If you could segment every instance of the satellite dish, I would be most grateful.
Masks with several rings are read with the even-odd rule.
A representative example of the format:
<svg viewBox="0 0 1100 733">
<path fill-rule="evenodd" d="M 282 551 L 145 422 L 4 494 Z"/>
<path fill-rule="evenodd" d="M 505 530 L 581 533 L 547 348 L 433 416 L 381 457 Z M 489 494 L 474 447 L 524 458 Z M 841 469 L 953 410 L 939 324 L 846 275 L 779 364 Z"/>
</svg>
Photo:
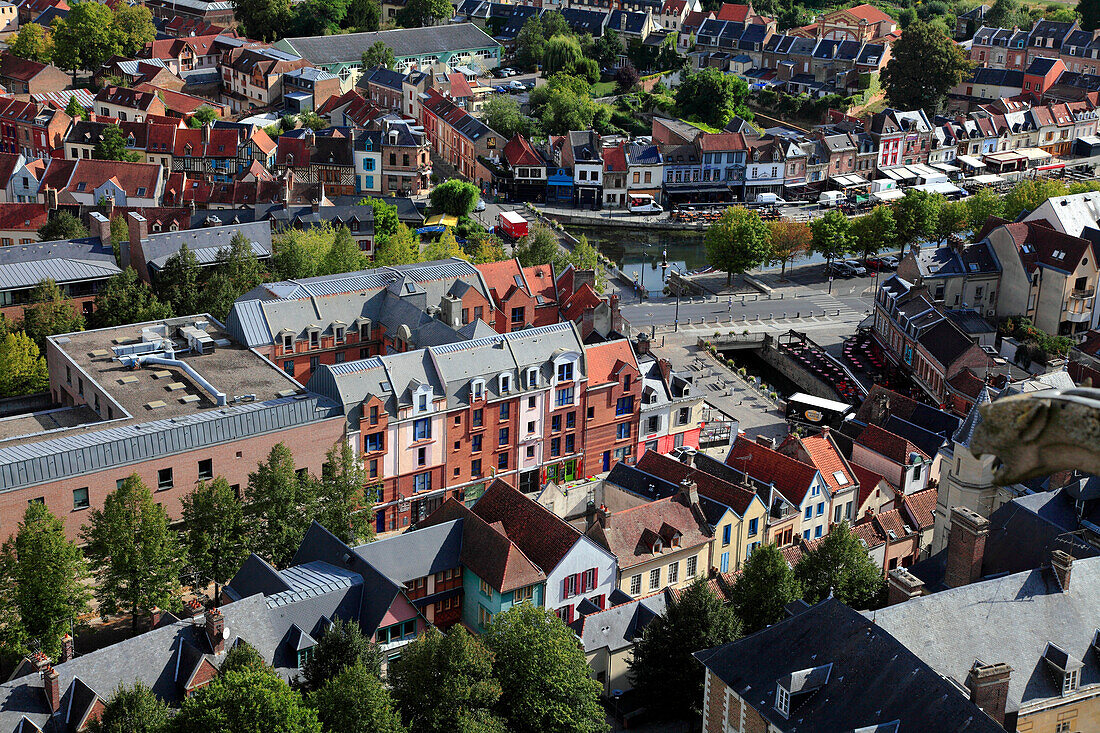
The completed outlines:
<svg viewBox="0 0 1100 733">
<path fill-rule="evenodd" d="M 228 639 L 230 635 L 230 631 L 227 627 L 223 627 L 222 633 L 221 635 L 224 640 L 228 640 Z"/>
</svg>

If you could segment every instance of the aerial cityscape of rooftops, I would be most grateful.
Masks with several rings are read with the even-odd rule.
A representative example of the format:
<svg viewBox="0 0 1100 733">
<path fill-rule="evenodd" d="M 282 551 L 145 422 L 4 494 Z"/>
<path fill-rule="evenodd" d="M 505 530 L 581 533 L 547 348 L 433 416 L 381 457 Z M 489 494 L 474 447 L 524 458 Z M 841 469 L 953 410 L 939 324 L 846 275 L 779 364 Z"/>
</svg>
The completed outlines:
<svg viewBox="0 0 1100 733">
<path fill-rule="evenodd" d="M 762 1 L 678 0 L 0 0 L 0 680 L 0 733 L 600 733 L 623 729 L 676 733 L 1100 733 L 1100 475 L 1100 232 L 1100 0 Z"/>
</svg>

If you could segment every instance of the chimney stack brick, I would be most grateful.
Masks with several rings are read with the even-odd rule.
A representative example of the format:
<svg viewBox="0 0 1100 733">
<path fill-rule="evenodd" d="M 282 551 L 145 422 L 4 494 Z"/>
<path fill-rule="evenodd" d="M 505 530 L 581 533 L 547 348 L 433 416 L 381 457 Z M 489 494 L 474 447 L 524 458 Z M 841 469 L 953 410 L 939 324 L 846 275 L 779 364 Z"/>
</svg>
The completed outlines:
<svg viewBox="0 0 1100 733">
<path fill-rule="evenodd" d="M 1052 568 L 1061 589 L 1065 593 L 1069 588 L 1074 557 L 1064 551 L 1057 550 L 1052 553 Z"/>
<path fill-rule="evenodd" d="M 65 634 L 62 638 L 62 648 L 59 663 L 64 663 L 73 659 L 75 655 L 74 652 L 74 640 L 71 634 Z"/>
<path fill-rule="evenodd" d="M 923 595 L 924 582 L 902 567 L 889 572 L 888 579 L 888 596 L 887 605 L 894 605 Z"/>
<path fill-rule="evenodd" d="M 971 701 L 1002 726 L 1004 726 L 1010 676 L 1013 670 L 1009 665 L 1003 663 L 991 664 L 983 664 L 977 661 L 969 672 L 966 684 L 970 692 Z"/>
<path fill-rule="evenodd" d="M 225 646 L 224 631 L 224 616 L 217 607 L 206 610 L 205 615 L 205 630 L 212 649 L 214 654 L 219 654 L 223 651 Z"/>
<path fill-rule="evenodd" d="M 969 584 L 980 579 L 989 524 L 988 520 L 967 507 L 956 507 L 952 509 L 948 544 L 946 570 L 944 580 L 945 585 L 952 588 Z"/>
<path fill-rule="evenodd" d="M 51 666 L 47 666 L 45 670 L 42 672 L 45 694 L 52 713 L 58 712 L 60 705 L 60 693 L 59 676 L 56 670 Z"/>
</svg>

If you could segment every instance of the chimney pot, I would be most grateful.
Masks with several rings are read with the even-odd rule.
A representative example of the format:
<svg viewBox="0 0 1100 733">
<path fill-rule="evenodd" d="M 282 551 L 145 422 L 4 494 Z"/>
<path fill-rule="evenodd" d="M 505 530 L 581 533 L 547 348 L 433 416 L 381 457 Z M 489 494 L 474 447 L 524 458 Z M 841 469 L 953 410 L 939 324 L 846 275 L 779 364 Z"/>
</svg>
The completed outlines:
<svg viewBox="0 0 1100 733">
<path fill-rule="evenodd" d="M 1069 589 L 1072 567 L 1074 558 L 1066 552 L 1061 550 L 1057 550 L 1052 553 L 1052 568 L 1061 589 L 1064 592 Z"/>
<path fill-rule="evenodd" d="M 62 645 L 61 654 L 59 659 L 59 663 L 64 663 L 73 659 L 75 655 L 74 652 L 74 640 L 71 634 L 65 634 L 62 638 Z"/>
<path fill-rule="evenodd" d="M 205 611 L 205 630 L 213 652 L 215 654 L 220 654 L 224 649 L 225 645 L 224 632 L 225 628 L 223 615 L 218 608 L 214 607 Z"/>
<path fill-rule="evenodd" d="M 988 520 L 967 507 L 954 507 L 952 511 L 948 542 L 946 569 L 944 580 L 945 585 L 954 588 L 977 581 L 981 576 L 985 545 L 989 526 Z"/>
</svg>

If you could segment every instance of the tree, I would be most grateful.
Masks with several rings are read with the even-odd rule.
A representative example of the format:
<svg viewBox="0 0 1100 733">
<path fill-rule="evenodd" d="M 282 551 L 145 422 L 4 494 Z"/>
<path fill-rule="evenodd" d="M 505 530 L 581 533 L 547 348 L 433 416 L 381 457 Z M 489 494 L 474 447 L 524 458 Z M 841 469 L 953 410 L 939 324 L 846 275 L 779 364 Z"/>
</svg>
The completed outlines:
<svg viewBox="0 0 1100 733">
<path fill-rule="evenodd" d="M 93 149 L 92 155 L 94 159 L 130 162 L 140 162 L 141 154 L 127 148 L 127 139 L 118 124 L 104 126 L 100 136 Z"/>
<path fill-rule="evenodd" d="M 982 21 L 984 25 L 994 28 L 1011 27 L 1015 24 L 1018 7 L 1016 0 L 994 0 Z M 1082 5 L 1079 3 L 1079 11 Z"/>
<path fill-rule="evenodd" d="M 376 236 L 375 242 L 376 246 L 374 260 L 375 264 L 381 266 L 404 264 L 410 264 L 422 261 L 418 235 L 403 224 L 399 224 L 393 234 L 388 236 Z"/>
<path fill-rule="evenodd" d="M 705 236 L 705 244 L 708 263 L 720 270 L 727 272 L 727 287 L 732 284 L 733 273 L 744 273 L 768 260 L 771 254 L 770 229 L 756 211 L 741 207 L 728 207 L 719 219 L 708 227 Z"/>
<path fill-rule="evenodd" d="M 615 78 L 617 91 L 622 94 L 628 93 L 634 89 L 640 82 L 640 75 L 631 62 L 628 61 L 616 70 Z"/>
<path fill-rule="evenodd" d="M 516 37 L 515 46 L 515 64 L 521 68 L 530 70 L 542 63 L 544 54 L 547 37 L 544 33 L 543 20 L 537 15 L 533 15 L 525 21 Z"/>
<path fill-rule="evenodd" d="M 235 18 L 244 25 L 248 37 L 264 41 L 272 41 L 282 36 L 279 30 L 284 27 L 291 14 L 290 9 L 291 5 L 290 0 L 233 0 Z"/>
<path fill-rule="evenodd" d="M 376 237 L 389 236 L 395 233 L 400 223 L 396 206 L 378 198 L 365 198 L 360 201 L 360 204 L 370 205 L 374 212 L 374 231 Z"/>
<path fill-rule="evenodd" d="M 200 128 L 206 125 L 212 125 L 218 118 L 216 111 L 211 107 L 204 104 L 197 109 L 192 115 L 188 121 L 189 127 L 196 128 Z"/>
<path fill-rule="evenodd" d="M 170 719 L 169 708 L 160 698 L 141 682 L 137 680 L 133 687 L 126 687 L 120 684 L 99 715 L 89 721 L 87 729 L 88 733 L 166 733 Z"/>
<path fill-rule="evenodd" d="M 901 109 L 924 109 L 930 114 L 938 110 L 950 89 L 961 83 L 972 67 L 964 51 L 935 24 L 917 20 L 905 28 L 901 38 L 894 45 L 892 56 L 882 73 L 882 85 L 892 106 Z"/>
<path fill-rule="evenodd" d="M 273 241 L 273 251 L 272 264 L 275 277 L 280 280 L 301 279 L 312 277 L 317 274 L 318 260 L 304 243 L 301 230 L 290 230 L 276 236 Z"/>
<path fill-rule="evenodd" d="M 445 633 L 433 628 L 403 648 L 400 658 L 389 666 L 387 678 L 406 725 L 419 733 L 448 733 L 458 728 L 462 720 L 476 719 L 481 716 L 493 718 L 492 712 L 501 696 L 501 686 L 492 674 L 492 657 L 479 637 L 471 635 L 455 625 Z M 446 699 L 447 705 L 438 704 Z"/>
<path fill-rule="evenodd" d="M 380 30 L 381 12 L 378 0 L 350 0 L 346 18 L 347 26 L 361 32 L 372 32 Z"/>
<path fill-rule="evenodd" d="M 850 229 L 853 241 L 853 251 L 861 252 L 864 259 L 871 255 L 894 246 L 897 237 L 896 224 L 892 209 L 885 205 L 880 204 L 874 207 L 870 213 L 852 220 Z"/>
<path fill-rule="evenodd" d="M 518 103 L 513 96 L 495 95 L 488 100 L 482 107 L 483 120 L 487 126 L 499 133 L 502 137 L 510 139 L 517 135 L 529 136 L 530 132 L 530 120 L 521 111 Z"/>
<path fill-rule="evenodd" d="M 183 530 L 181 534 L 189 565 L 195 573 L 196 587 L 201 588 L 212 582 L 214 586 L 213 600 L 219 599 L 221 586 L 228 582 L 248 556 L 242 503 L 223 476 L 219 476 L 211 482 L 200 481 L 193 491 L 182 499 Z"/>
<path fill-rule="evenodd" d="M 467 252 L 472 254 L 472 260 L 474 264 L 480 264 L 496 262 L 508 259 L 502 241 L 496 235 L 486 234 L 474 234 L 469 241 L 473 246 L 467 248 Z"/>
<path fill-rule="evenodd" d="M 65 109 L 65 114 L 75 121 L 83 120 L 87 120 L 90 115 L 89 110 L 82 105 L 76 95 L 70 97 Z"/>
<path fill-rule="evenodd" d="M 965 200 L 969 211 L 969 228 L 976 233 L 983 228 L 990 217 L 1004 217 L 1004 199 L 991 188 L 982 188 L 970 196 Z"/>
<path fill-rule="evenodd" d="M 748 558 L 741 573 L 729 594 L 732 609 L 742 624 L 746 633 L 753 633 L 784 618 L 785 605 L 801 597 L 801 590 L 793 571 L 776 545 L 765 544 L 755 550 Z"/>
<path fill-rule="evenodd" d="M 524 267 L 551 264 L 561 255 L 557 237 L 547 226 L 537 221 L 530 225 L 528 235 L 519 240 L 513 249 L 514 254 Z"/>
<path fill-rule="evenodd" d="M 159 301 L 147 283 L 141 280 L 133 268 L 127 268 L 120 273 L 110 278 L 96 296 L 94 309 L 89 319 L 91 325 L 97 328 L 104 328 L 124 324 L 139 323 L 171 317 L 171 307 Z"/>
<path fill-rule="evenodd" d="M 595 248 L 591 245 L 586 236 L 582 234 L 578 239 L 572 250 L 571 250 L 563 257 L 563 265 L 572 264 L 576 269 L 585 270 L 598 270 L 599 266 L 598 254 Z"/>
<path fill-rule="evenodd" d="M 240 295 L 253 289 L 263 281 L 263 271 L 250 243 L 240 231 L 232 237 L 229 248 L 220 249 L 216 255 L 212 273 L 207 278 L 203 288 L 202 308 L 224 322 L 233 303 Z"/>
<path fill-rule="evenodd" d="M 1077 12 L 1080 17 L 1080 22 L 1082 29 L 1090 32 L 1100 28 L 1100 0 L 1079 0 L 1077 4 Z"/>
<path fill-rule="evenodd" d="M 66 211 L 56 211 L 37 231 L 40 241 L 70 240 L 88 237 L 88 231 L 78 218 Z"/>
<path fill-rule="evenodd" d="M 454 7 L 446 0 L 408 0 L 404 7 L 399 10 L 396 19 L 399 25 L 406 28 L 421 27 L 434 25 L 438 22 L 451 18 L 454 14 Z"/>
<path fill-rule="evenodd" d="M 239 637 L 234 645 L 227 651 L 225 658 L 222 662 L 218 672 L 224 673 L 246 669 L 266 670 L 270 668 L 256 649 Z"/>
<path fill-rule="evenodd" d="M 28 23 L 20 28 L 18 32 L 10 41 L 9 49 L 14 56 L 42 63 L 49 63 L 53 53 L 53 45 L 51 37 L 42 26 L 36 23 Z M 72 116 L 67 109 L 66 113 Z"/>
<path fill-rule="evenodd" d="M 374 520 L 373 503 L 365 487 L 371 483 L 366 473 L 357 460 L 354 452 L 346 441 L 341 440 L 327 452 L 321 479 L 316 489 L 313 504 L 312 518 L 343 542 L 350 544 L 371 542 L 374 538 Z"/>
<path fill-rule="evenodd" d="M 969 222 L 969 209 L 965 201 L 944 201 L 939 210 L 935 232 L 936 238 L 942 240 L 949 236 L 967 230 Z"/>
<path fill-rule="evenodd" d="M 471 183 L 457 179 L 450 179 L 434 187 L 429 196 L 430 204 L 435 211 L 458 217 L 469 215 L 473 210 L 480 196 L 480 192 L 477 186 Z"/>
<path fill-rule="evenodd" d="M 571 35 L 556 35 L 547 41 L 543 56 L 543 63 L 546 73 L 551 73 L 559 71 L 568 71 L 575 62 L 582 58 L 581 49 L 577 39 Z"/>
<path fill-rule="evenodd" d="M 41 351 L 44 347 L 47 336 L 84 330 L 84 318 L 71 300 L 64 297 L 56 282 L 50 278 L 41 282 L 30 292 L 30 304 L 25 308 L 23 326 L 25 333 L 39 345 Z"/>
<path fill-rule="evenodd" d="M 55 48 L 53 56 L 63 68 L 71 70 L 74 75 L 78 69 L 97 69 L 112 56 L 122 54 L 121 37 L 114 23 L 114 13 L 108 6 L 98 3 L 75 3 L 64 18 L 55 18 L 52 24 L 52 36 Z"/>
<path fill-rule="evenodd" d="M 87 610 L 90 596 L 86 583 L 88 573 L 81 550 L 67 538 L 63 522 L 51 513 L 43 502 L 32 501 L 28 505 L 15 534 L 6 541 L 0 551 L 0 577 L 12 594 L 13 607 L 4 615 L 16 624 L 25 643 L 7 647 L 4 651 L 25 654 L 33 647 L 56 659 L 60 653 L 62 637 L 71 632 L 75 619 Z"/>
<path fill-rule="evenodd" d="M 770 262 L 775 263 L 781 263 L 781 278 L 785 278 L 785 270 L 788 264 L 793 262 L 796 258 L 810 251 L 812 240 L 812 232 L 807 224 L 790 220 L 776 220 L 769 223 L 769 227 L 771 231 L 771 251 Z"/>
<path fill-rule="evenodd" d="M 321 636 L 302 669 L 300 681 L 303 689 L 313 691 L 320 689 L 326 682 L 335 678 L 343 669 L 354 666 L 361 666 L 372 675 L 379 676 L 381 671 L 381 654 L 378 648 L 362 631 L 356 621 L 337 620 L 330 629 Z"/>
<path fill-rule="evenodd" d="M 485 644 L 495 657 L 494 669 L 502 691 L 498 708 L 514 733 L 602 733 L 608 730 L 604 711 L 599 702 L 600 684 L 591 678 L 586 659 L 573 631 L 551 612 L 528 603 L 513 606 L 494 617 L 485 634 Z"/>
<path fill-rule="evenodd" d="M 602 68 L 613 68 L 625 49 L 620 36 L 613 28 L 607 28 L 601 36 L 595 41 L 592 55 Z"/>
<path fill-rule="evenodd" d="M 10 397 L 45 392 L 50 384 L 46 363 L 34 341 L 21 331 L 7 333 L 0 345 L 0 397 Z"/>
<path fill-rule="evenodd" d="M 905 246 L 921 240 L 929 239 L 935 235 L 940 205 L 944 201 L 942 196 L 924 191 L 910 190 L 893 204 L 893 212 L 896 223 L 897 241 L 903 248 L 903 255 Z"/>
<path fill-rule="evenodd" d="M 266 670 L 242 669 L 222 674 L 183 701 L 178 715 L 173 719 L 170 730 L 180 733 L 199 731 L 206 733 L 259 733 L 269 731 L 284 733 L 321 733 L 322 729 L 315 711 L 304 703 L 300 694 L 274 673 Z"/>
<path fill-rule="evenodd" d="M 747 106 L 749 91 L 747 83 L 735 75 L 724 73 L 714 68 L 707 68 L 698 72 L 686 74 L 675 94 L 675 113 L 687 119 L 693 119 L 718 128 L 724 127 L 735 115 L 751 120 L 752 115 Z"/>
<path fill-rule="evenodd" d="M 571 130 L 582 130 L 605 125 L 610 118 L 610 108 L 593 101 L 591 97 L 591 86 L 586 80 L 563 72 L 558 72 L 550 76 L 546 84 L 531 91 L 529 101 L 532 116 L 537 118 L 541 134 L 564 134 Z"/>
<path fill-rule="evenodd" d="M 284 567 L 295 554 L 308 525 L 308 519 L 301 510 L 310 500 L 309 482 L 298 477 L 290 449 L 282 442 L 272 447 L 266 462 L 259 463 L 256 471 L 250 473 L 246 493 L 252 550 L 277 567 Z"/>
<path fill-rule="evenodd" d="M 363 69 L 371 69 L 380 66 L 388 69 L 392 69 L 396 63 L 392 48 L 383 41 L 377 41 L 364 52 L 361 60 L 363 65 Z"/>
<path fill-rule="evenodd" d="M 740 636 L 740 625 L 734 613 L 717 598 L 704 579 L 699 578 L 667 606 L 665 614 L 652 619 L 635 647 L 633 659 L 630 663 L 630 676 L 641 699 L 646 700 L 647 707 L 674 716 L 699 715 L 703 694 L 703 667 L 691 657 L 693 652 L 717 646 L 734 640 Z"/>
<path fill-rule="evenodd" d="M 102 509 L 92 509 L 88 523 L 82 527 L 81 537 L 86 544 L 86 553 L 96 578 L 95 595 L 103 618 L 123 610 L 131 614 L 131 632 L 137 633 L 139 617 L 150 615 L 154 609 L 166 607 L 178 589 L 179 572 L 182 566 L 182 554 L 173 531 L 169 529 L 167 512 L 154 499 L 150 491 L 136 473 L 122 481 L 116 490 L 107 495 Z"/>
<path fill-rule="evenodd" d="M 1065 187 L 1060 181 L 1048 179 L 1033 179 L 1018 182 L 1003 198 L 1003 218 L 1013 220 L 1026 211 L 1033 211 L 1048 199 L 1065 194 Z"/>
<path fill-rule="evenodd" d="M 361 664 L 344 669 L 322 686 L 309 700 L 318 712 L 319 719 L 324 730 L 329 733 L 361 733 L 367 731 L 378 733 L 406 733 L 400 716 L 396 710 L 389 692 L 377 677 L 369 672 Z M 448 700 L 444 708 L 452 702 Z"/>
<path fill-rule="evenodd" d="M 120 3 L 114 11 L 113 28 L 117 35 L 117 41 L 123 55 L 129 57 L 136 56 L 145 46 L 156 38 L 156 29 L 153 23 L 151 13 L 148 8 L 141 4 L 131 5 L 127 3 Z"/>
<path fill-rule="evenodd" d="M 157 295 L 162 302 L 170 307 L 174 315 L 187 315 L 200 312 L 201 289 L 199 284 L 202 275 L 197 257 L 184 242 L 178 251 L 169 257 L 157 278 Z"/>
<path fill-rule="evenodd" d="M 812 247 L 814 251 L 824 256 L 829 263 L 851 251 L 852 245 L 852 237 L 850 231 L 850 221 L 847 216 L 837 209 L 832 209 L 823 216 L 811 221 L 810 227 L 813 239 Z"/>
<path fill-rule="evenodd" d="M 834 526 L 817 547 L 805 554 L 795 567 L 795 574 L 802 587 L 805 600 L 811 604 L 819 602 L 831 594 L 846 604 L 858 610 L 868 608 L 877 602 L 884 587 L 882 572 L 869 557 L 865 547 L 853 533 L 846 520 Z"/>
<path fill-rule="evenodd" d="M 331 245 L 320 265 L 320 274 L 338 274 L 358 271 L 366 267 L 366 259 L 347 227 L 341 224 L 335 231 Z"/>
</svg>

